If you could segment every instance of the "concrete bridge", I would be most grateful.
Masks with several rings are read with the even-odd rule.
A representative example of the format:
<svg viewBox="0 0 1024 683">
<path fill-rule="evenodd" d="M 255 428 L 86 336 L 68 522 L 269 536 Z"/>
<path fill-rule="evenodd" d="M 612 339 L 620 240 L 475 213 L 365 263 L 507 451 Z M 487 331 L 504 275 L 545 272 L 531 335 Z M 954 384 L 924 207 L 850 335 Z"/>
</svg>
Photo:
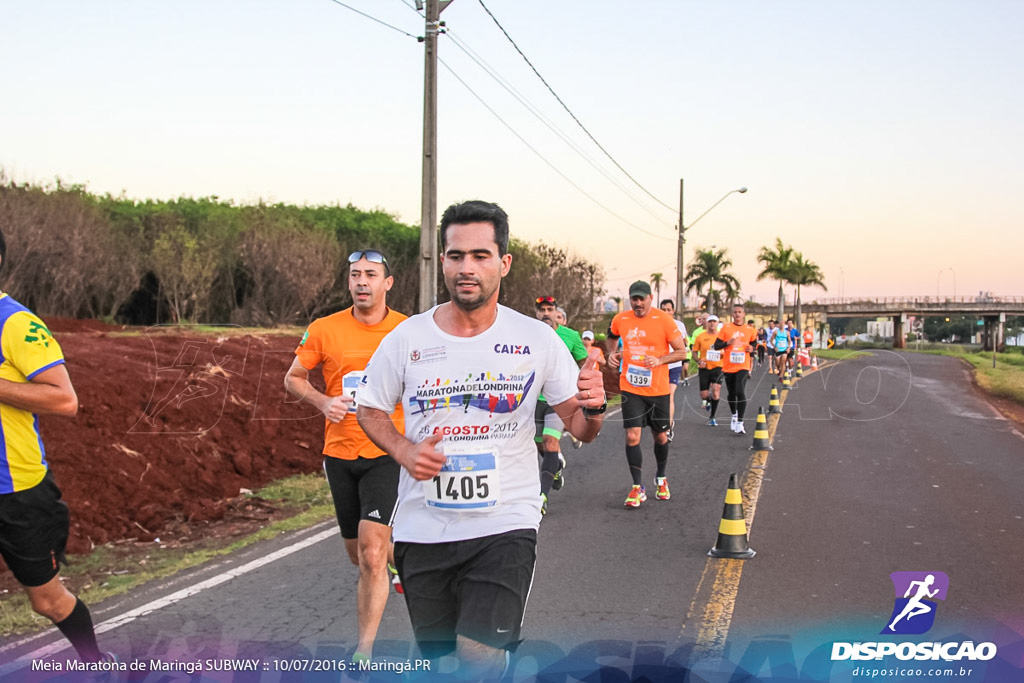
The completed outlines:
<svg viewBox="0 0 1024 683">
<path fill-rule="evenodd" d="M 826 323 L 829 315 L 837 317 L 891 317 L 894 324 L 894 347 L 904 349 L 906 342 L 905 326 L 909 316 L 938 316 L 957 315 L 978 316 L 983 320 L 982 341 L 984 350 L 1003 350 L 1005 346 L 1004 331 L 1006 316 L 1024 316 L 1024 296 L 1000 297 L 992 296 L 924 297 L 899 297 L 820 299 L 801 305 L 802 312 L 820 315 L 820 323 Z"/>
</svg>

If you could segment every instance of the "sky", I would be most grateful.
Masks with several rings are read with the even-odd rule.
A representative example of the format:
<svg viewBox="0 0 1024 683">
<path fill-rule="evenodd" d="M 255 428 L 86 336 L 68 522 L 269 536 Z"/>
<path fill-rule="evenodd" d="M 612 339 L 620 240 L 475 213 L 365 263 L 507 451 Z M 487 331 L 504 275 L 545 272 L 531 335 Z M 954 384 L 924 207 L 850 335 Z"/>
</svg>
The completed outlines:
<svg viewBox="0 0 1024 683">
<path fill-rule="evenodd" d="M 774 302 L 778 284 L 758 279 L 757 251 L 779 237 L 822 268 L 828 290 L 807 288 L 802 298 L 978 295 L 1024 296 L 1021 257 L 1024 252 L 1024 40 L 1024 2 L 1008 1 L 882 0 L 696 2 L 689 0 L 455 0 L 441 13 L 448 32 L 439 38 L 438 125 L 438 205 L 486 198 L 508 211 L 514 237 L 561 246 L 606 268 L 608 295 L 625 296 L 630 282 L 663 273 L 662 296 L 674 296 L 681 178 L 687 263 L 697 247 L 726 248 L 745 297 Z M 0 98 L 0 170 L 18 182 L 79 182 L 91 191 L 144 199 L 215 196 L 241 203 L 347 204 L 386 211 L 412 226 L 420 222 L 423 106 L 424 21 L 408 0 L 310 0 L 184 0 L 174 3 L 41 1 L 21 4 L 4 0 L 0 42 L 7 63 Z M 740 187 L 703 218 L 693 222 L 727 193 Z"/>
</svg>

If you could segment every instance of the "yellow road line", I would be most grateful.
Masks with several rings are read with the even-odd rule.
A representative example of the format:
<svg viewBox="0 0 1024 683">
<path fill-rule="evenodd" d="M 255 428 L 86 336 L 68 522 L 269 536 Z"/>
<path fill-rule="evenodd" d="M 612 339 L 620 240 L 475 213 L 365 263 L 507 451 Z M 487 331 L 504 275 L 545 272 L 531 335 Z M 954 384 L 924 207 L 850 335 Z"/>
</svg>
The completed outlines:
<svg viewBox="0 0 1024 683">
<path fill-rule="evenodd" d="M 686 633 L 686 623 L 693 623 L 693 617 L 700 611 L 696 624 L 695 646 L 690 659 L 690 665 L 721 658 L 727 638 L 745 560 L 709 558 L 701 576 L 680 635 Z M 754 453 L 749 460 L 741 488 L 744 501 L 744 514 L 749 538 L 769 454 L 768 450 L 759 450 Z M 777 413 L 767 417 L 770 443 L 774 440 L 781 414 Z M 780 394 L 780 408 L 784 405 L 788 390 Z"/>
</svg>

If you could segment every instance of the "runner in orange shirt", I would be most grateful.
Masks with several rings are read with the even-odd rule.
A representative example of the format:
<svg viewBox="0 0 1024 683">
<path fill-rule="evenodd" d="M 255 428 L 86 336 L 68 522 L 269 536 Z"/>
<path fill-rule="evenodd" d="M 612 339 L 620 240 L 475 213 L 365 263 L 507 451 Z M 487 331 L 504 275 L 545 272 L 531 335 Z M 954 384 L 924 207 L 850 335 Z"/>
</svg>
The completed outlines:
<svg viewBox="0 0 1024 683">
<path fill-rule="evenodd" d="M 359 250 L 349 256 L 349 289 L 354 303 L 350 308 L 316 320 L 309 326 L 295 352 L 296 356 L 285 378 L 285 387 L 290 394 L 321 411 L 325 417 L 324 469 L 332 494 L 337 518 L 346 550 L 352 563 L 360 568 L 357 589 L 358 639 L 354 659 L 371 658 L 373 646 L 389 593 L 388 567 L 391 550 L 392 522 L 396 508 L 400 465 L 367 438 L 356 419 L 357 391 L 369 359 L 383 338 L 407 317 L 386 306 L 386 295 L 394 283 L 384 255 L 375 250 Z M 309 381 L 309 372 L 320 366 L 327 389 L 322 394 Z M 391 417 L 398 430 L 403 430 L 403 413 L 399 405 Z"/>
<path fill-rule="evenodd" d="M 731 430 L 736 434 L 746 434 L 743 422 L 747 401 L 745 394 L 745 386 L 752 367 L 752 355 L 756 342 L 756 331 L 748 325 L 744 324 L 744 307 L 740 302 L 732 306 L 732 322 L 724 324 L 718 334 L 718 339 L 714 349 L 723 351 L 723 371 L 728 392 L 728 401 L 732 415 Z"/>
<path fill-rule="evenodd" d="M 650 426 L 654 439 L 654 453 L 657 465 L 656 498 L 668 501 L 670 494 L 665 474 L 669 450 L 668 431 L 670 427 L 669 398 L 670 389 L 668 365 L 686 357 L 687 343 L 672 317 L 654 307 L 650 286 L 645 281 L 637 281 L 630 286 L 629 292 L 631 309 L 615 315 L 609 329 L 609 336 L 623 339 L 623 349 L 609 354 L 609 364 L 618 368 L 621 359 L 620 383 L 623 423 L 626 430 L 626 456 L 633 484 L 625 503 L 627 507 L 637 507 L 646 500 L 645 488 L 642 483 L 642 451 L 640 445 L 642 427 Z"/>
<path fill-rule="evenodd" d="M 717 426 L 716 414 L 720 397 L 721 384 L 723 380 L 722 361 L 723 351 L 714 349 L 718 338 L 718 317 L 714 315 L 708 315 L 705 320 L 706 331 L 702 332 L 694 342 L 692 352 L 699 365 L 698 378 L 701 397 L 709 406 L 710 412 L 708 426 Z"/>
</svg>

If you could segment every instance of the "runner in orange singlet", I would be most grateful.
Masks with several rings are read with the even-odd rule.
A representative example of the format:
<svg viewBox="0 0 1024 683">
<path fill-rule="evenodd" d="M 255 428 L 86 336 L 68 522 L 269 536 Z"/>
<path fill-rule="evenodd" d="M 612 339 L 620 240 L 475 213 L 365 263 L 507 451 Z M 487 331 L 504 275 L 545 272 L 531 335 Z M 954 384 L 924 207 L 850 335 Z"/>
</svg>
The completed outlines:
<svg viewBox="0 0 1024 683">
<path fill-rule="evenodd" d="M 750 373 L 753 353 L 756 342 L 756 330 L 743 322 L 744 308 L 741 303 L 735 303 L 732 309 L 732 322 L 724 324 L 718 334 L 718 340 L 715 345 L 715 349 L 724 351 L 723 359 L 723 371 L 728 392 L 728 401 L 732 415 L 731 428 L 735 434 L 746 434 L 743 422 L 747 401 L 745 394 L 745 385 Z"/>
</svg>

